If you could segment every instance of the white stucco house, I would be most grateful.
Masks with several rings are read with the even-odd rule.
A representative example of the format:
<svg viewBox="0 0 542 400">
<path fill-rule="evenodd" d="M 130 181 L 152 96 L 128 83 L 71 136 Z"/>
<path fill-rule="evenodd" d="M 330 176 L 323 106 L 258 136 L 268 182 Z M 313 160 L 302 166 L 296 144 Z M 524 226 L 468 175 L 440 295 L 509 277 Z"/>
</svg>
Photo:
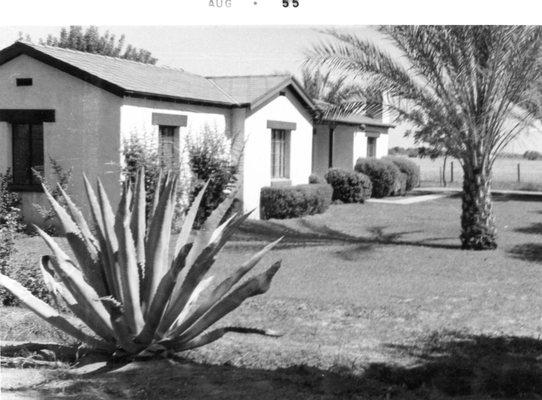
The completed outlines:
<svg viewBox="0 0 542 400">
<path fill-rule="evenodd" d="M 85 204 L 82 174 L 102 180 L 115 203 L 118 199 L 123 159 L 121 151 L 124 141 L 134 135 L 149 138 L 155 142 L 162 156 L 181 159 L 179 148 L 187 133 L 203 131 L 205 126 L 212 126 L 232 139 L 234 152 L 240 153 L 240 199 L 245 211 L 256 209 L 251 217 L 259 218 L 260 191 L 263 186 L 307 183 L 310 172 L 324 173 L 329 166 L 352 168 L 358 156 L 379 156 L 387 154 L 387 124 L 365 117 L 334 118 L 313 124 L 315 105 L 293 77 L 284 75 L 204 77 L 180 69 L 146 64 L 115 58 L 23 42 L 18 42 L 0 51 L 0 172 L 11 170 L 13 177 L 13 188 L 21 193 L 23 215 L 28 222 L 40 222 L 34 204 L 45 204 L 45 198 L 31 170 L 38 170 L 47 178 L 54 180 L 49 159 L 54 158 L 64 169 L 73 168 L 72 193 L 80 204 Z"/>
</svg>

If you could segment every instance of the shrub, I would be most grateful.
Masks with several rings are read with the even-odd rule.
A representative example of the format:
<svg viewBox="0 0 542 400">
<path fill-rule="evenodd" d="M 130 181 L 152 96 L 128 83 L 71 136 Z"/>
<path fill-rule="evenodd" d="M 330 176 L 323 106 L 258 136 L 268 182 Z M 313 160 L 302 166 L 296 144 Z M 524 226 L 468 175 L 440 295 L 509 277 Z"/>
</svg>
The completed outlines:
<svg viewBox="0 0 542 400">
<path fill-rule="evenodd" d="M 394 184 L 394 189 L 392 195 L 395 196 L 405 196 L 407 191 L 406 188 L 408 178 L 406 173 L 400 172 Z"/>
<path fill-rule="evenodd" d="M 388 150 L 388 155 L 392 156 L 399 155 L 406 155 L 407 153 L 407 149 L 403 148 L 405 147 L 396 146 L 389 149 Z"/>
<path fill-rule="evenodd" d="M 419 156 L 420 154 L 420 149 L 418 148 L 408 148 L 407 150 L 406 148 L 406 153 L 409 158 L 415 158 Z"/>
<path fill-rule="evenodd" d="M 12 255 L 14 251 L 13 242 L 11 248 L 12 252 L 9 259 L 9 263 L 3 266 L 0 272 L 1 273 L 20 282 L 33 295 L 51 305 L 51 299 L 45 284 L 38 264 L 32 253 L 30 257 L 20 257 L 20 252 L 17 263 Z M 17 306 L 21 305 L 19 299 L 10 292 L 5 289 L 0 287 L 0 303 L 4 306 Z M 2 229 L 0 229 L 0 252 L 1 254 L 2 250 Z M 2 255 L 0 254 L 1 259 Z"/>
<path fill-rule="evenodd" d="M 392 195 L 396 189 L 396 183 L 399 179 L 400 172 L 396 165 L 390 161 L 379 159 L 367 159 L 361 158 L 356 161 L 355 169 L 356 171 L 366 175 L 369 177 L 372 183 L 372 197 L 380 198 Z"/>
<path fill-rule="evenodd" d="M 354 171 L 350 171 L 337 168 L 332 168 L 326 173 L 325 177 L 326 181 L 332 186 L 333 190 L 332 201 L 339 200 L 345 203 L 362 203 L 371 196 L 372 190 L 372 184 L 370 178 L 366 175 Z"/>
<path fill-rule="evenodd" d="M 275 218 L 280 219 L 301 217 L 302 216 L 323 213 L 330 206 L 333 191 L 332 186 L 325 184 L 306 184 L 305 185 L 274 187 L 265 187 L 261 189 L 261 218 L 266 219 Z"/>
<path fill-rule="evenodd" d="M 386 157 L 385 159 L 392 161 L 399 169 L 402 173 L 406 174 L 406 190 L 407 192 L 411 190 L 419 185 L 420 171 L 419 167 L 414 162 L 403 157 Z"/>
<path fill-rule="evenodd" d="M 309 177 L 309 184 L 320 184 L 325 183 L 324 179 L 322 179 L 319 175 L 312 173 Z"/>
<path fill-rule="evenodd" d="M 525 159 L 530 160 L 537 160 L 541 158 L 542 158 L 542 154 L 536 151 L 526 151 L 523 156 Z"/>
<path fill-rule="evenodd" d="M 209 182 L 199 209 L 195 224 L 196 228 L 200 227 L 203 222 L 211 213 L 228 195 L 231 188 L 236 183 L 237 166 L 232 159 L 231 154 L 231 144 L 225 134 L 209 127 L 205 126 L 202 131 L 194 134 L 189 134 L 187 138 L 187 146 L 189 165 L 194 179 L 190 193 L 191 200 L 196 196 L 207 181 Z"/>
</svg>

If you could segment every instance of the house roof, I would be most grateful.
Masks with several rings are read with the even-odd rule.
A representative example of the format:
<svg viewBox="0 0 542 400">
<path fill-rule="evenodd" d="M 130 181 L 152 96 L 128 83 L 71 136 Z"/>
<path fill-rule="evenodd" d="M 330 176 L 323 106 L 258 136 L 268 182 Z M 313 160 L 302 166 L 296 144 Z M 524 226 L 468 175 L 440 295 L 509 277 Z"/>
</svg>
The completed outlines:
<svg viewBox="0 0 542 400">
<path fill-rule="evenodd" d="M 166 101 L 208 104 L 231 107 L 242 106 L 251 108 L 272 97 L 285 88 L 291 85 L 299 98 L 306 98 L 304 91 L 292 77 L 282 75 L 208 78 L 185 71 L 183 69 L 158 66 L 117 58 L 56 47 L 40 45 L 19 41 L 0 51 L 0 66 L 23 53 L 27 55 L 120 96 L 143 97 Z M 312 110 L 312 103 L 308 97 L 305 105 Z"/>
<path fill-rule="evenodd" d="M 292 87 L 295 93 L 302 102 L 312 110 L 315 108 L 314 103 L 306 94 L 297 80 L 290 75 L 254 75 L 250 76 L 223 76 L 207 77 L 220 87 L 230 96 L 238 102 L 242 104 L 250 104 L 255 107 L 288 87 Z"/>
<path fill-rule="evenodd" d="M 322 122 L 326 123 L 330 123 L 350 125 L 365 125 L 371 127 L 388 128 L 392 128 L 396 125 L 385 123 L 383 121 L 358 114 L 354 114 L 356 115 L 338 116 L 324 118 Z"/>
</svg>

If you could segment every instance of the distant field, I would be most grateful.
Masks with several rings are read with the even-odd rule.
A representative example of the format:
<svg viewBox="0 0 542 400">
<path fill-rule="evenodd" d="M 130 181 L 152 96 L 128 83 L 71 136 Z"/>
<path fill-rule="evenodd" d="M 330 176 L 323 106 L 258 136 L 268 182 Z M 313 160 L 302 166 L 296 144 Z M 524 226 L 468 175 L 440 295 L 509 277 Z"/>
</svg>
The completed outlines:
<svg viewBox="0 0 542 400">
<path fill-rule="evenodd" d="M 520 173 L 521 183 L 534 183 L 532 184 L 542 183 L 542 160 L 537 160 L 533 161 L 524 159 L 498 158 L 493 168 L 494 183 L 513 183 L 517 182 L 517 165 L 520 164 Z M 420 166 L 421 176 L 421 182 L 428 181 L 439 182 L 439 172 L 443 165 L 443 157 L 435 160 L 415 158 L 408 158 Z M 458 161 L 453 159 L 446 162 L 446 178 L 449 183 L 451 176 L 451 164 L 453 161 L 454 167 L 454 181 L 462 182 L 462 172 L 461 167 Z"/>
</svg>

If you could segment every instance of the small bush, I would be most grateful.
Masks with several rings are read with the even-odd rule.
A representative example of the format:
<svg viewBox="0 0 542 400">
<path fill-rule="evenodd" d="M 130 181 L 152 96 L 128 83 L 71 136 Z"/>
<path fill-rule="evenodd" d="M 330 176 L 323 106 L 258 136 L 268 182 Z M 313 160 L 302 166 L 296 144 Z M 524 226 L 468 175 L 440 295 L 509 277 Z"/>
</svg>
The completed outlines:
<svg viewBox="0 0 542 400">
<path fill-rule="evenodd" d="M 406 148 L 406 153 L 409 158 L 415 158 L 419 156 L 420 154 L 420 149 L 418 148 L 408 148 L 407 150 Z"/>
<path fill-rule="evenodd" d="M 11 258 L 9 265 L 6 266 L 2 273 L 16 280 L 31 292 L 31 294 L 48 303 L 51 304 L 52 300 L 46 287 L 37 260 L 33 258 L 20 257 L 20 253 L 18 256 L 19 261 L 15 262 L 14 258 Z M 16 297 L 4 288 L 0 288 L 0 304 L 7 306 L 19 306 L 21 303 Z"/>
<path fill-rule="evenodd" d="M 408 178 L 406 173 L 400 172 L 394 184 L 394 189 L 392 195 L 395 196 L 405 196 L 407 191 L 406 188 Z"/>
<path fill-rule="evenodd" d="M 369 177 L 372 183 L 372 197 L 380 198 L 392 195 L 396 191 L 397 187 L 396 183 L 400 178 L 400 170 L 395 164 L 390 161 L 381 159 L 369 159 L 361 158 L 356 161 L 355 169 L 356 171 L 366 175 Z"/>
<path fill-rule="evenodd" d="M 403 157 L 386 157 L 386 159 L 392 161 L 399 169 L 402 173 L 406 174 L 406 192 L 410 191 L 419 185 L 420 171 L 419 167 L 413 162 Z"/>
<path fill-rule="evenodd" d="M 201 225 L 218 205 L 223 202 L 227 196 L 230 189 L 235 185 L 238 168 L 231 156 L 231 144 L 225 134 L 209 127 L 205 126 L 202 131 L 188 135 L 187 140 L 188 159 L 191 171 L 194 179 L 190 195 L 190 200 L 193 200 L 207 181 L 210 181 L 202 200 L 196 219 L 196 228 L 200 227 Z"/>
<path fill-rule="evenodd" d="M 525 159 L 530 160 L 537 160 L 542 158 L 542 154 L 537 151 L 526 151 L 523 156 Z"/>
<path fill-rule="evenodd" d="M 372 184 L 370 178 L 366 175 L 354 171 L 350 171 L 337 168 L 332 168 L 326 173 L 325 177 L 326 181 L 333 187 L 333 192 L 332 201 L 339 200 L 344 203 L 362 203 L 371 196 L 372 190 Z"/>
<path fill-rule="evenodd" d="M 407 155 L 407 149 L 403 148 L 405 147 L 396 146 L 389 149 L 388 150 L 388 155 L 391 156 L 398 156 Z"/>
<path fill-rule="evenodd" d="M 301 217 L 302 216 L 322 213 L 330 206 L 333 191 L 332 186 L 325 184 L 305 184 L 305 185 L 274 187 L 265 187 L 261 189 L 261 218 L 266 219 L 275 218 L 280 219 Z"/>
<path fill-rule="evenodd" d="M 313 173 L 309 177 L 309 184 L 320 184 L 325 183 L 325 180 L 318 175 Z"/>
</svg>

